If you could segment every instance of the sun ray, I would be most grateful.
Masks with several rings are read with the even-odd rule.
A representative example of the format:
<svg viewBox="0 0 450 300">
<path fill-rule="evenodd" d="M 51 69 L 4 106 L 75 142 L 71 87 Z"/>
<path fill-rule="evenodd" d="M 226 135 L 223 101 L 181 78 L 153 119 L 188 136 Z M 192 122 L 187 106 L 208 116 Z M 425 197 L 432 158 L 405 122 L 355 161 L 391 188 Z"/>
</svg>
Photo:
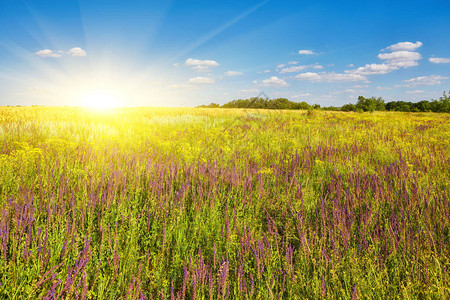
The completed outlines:
<svg viewBox="0 0 450 300">
<path fill-rule="evenodd" d="M 119 96 L 112 93 L 108 91 L 94 91 L 96 92 L 89 93 L 83 96 L 81 100 L 82 106 L 94 109 L 109 109 L 116 108 L 123 105 L 123 104 Z"/>
</svg>

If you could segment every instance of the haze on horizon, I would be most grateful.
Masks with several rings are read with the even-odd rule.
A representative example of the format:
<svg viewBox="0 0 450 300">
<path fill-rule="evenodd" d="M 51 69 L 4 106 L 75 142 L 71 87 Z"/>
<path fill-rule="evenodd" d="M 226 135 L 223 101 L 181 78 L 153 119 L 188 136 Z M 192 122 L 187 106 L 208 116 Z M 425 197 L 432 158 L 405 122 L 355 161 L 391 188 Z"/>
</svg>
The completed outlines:
<svg viewBox="0 0 450 300">
<path fill-rule="evenodd" d="M 444 90 L 450 90 L 450 2 L 441 0 L 421 1 L 379 1 L 375 2 L 335 1 L 181 1 L 95 1 L 85 0 L 51 1 L 0 0 L 0 105 L 176 106 L 193 106 L 214 102 L 222 104 L 234 99 L 252 97 L 263 91 L 271 97 L 285 97 L 295 101 L 337 106 L 356 101 L 359 95 L 383 97 L 387 101 L 414 101 L 439 98 Z"/>
</svg>

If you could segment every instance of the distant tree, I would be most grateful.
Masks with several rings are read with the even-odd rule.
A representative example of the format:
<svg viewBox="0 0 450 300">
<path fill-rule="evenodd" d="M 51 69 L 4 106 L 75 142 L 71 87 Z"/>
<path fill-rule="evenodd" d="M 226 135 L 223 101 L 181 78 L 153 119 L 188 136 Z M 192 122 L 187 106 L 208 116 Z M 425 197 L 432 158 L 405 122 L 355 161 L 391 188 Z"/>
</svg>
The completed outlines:
<svg viewBox="0 0 450 300">
<path fill-rule="evenodd" d="M 329 106 L 327 107 L 322 107 L 321 110 L 328 111 L 341 111 L 341 108 L 333 106 Z"/>
<path fill-rule="evenodd" d="M 292 109 L 293 107 L 293 102 L 292 102 L 285 98 L 276 98 L 278 99 L 269 100 L 267 104 L 267 108 L 272 109 Z"/>
<path fill-rule="evenodd" d="M 215 103 L 211 103 L 208 105 L 204 105 L 196 106 L 199 108 L 219 108 L 220 106 L 220 105 Z"/>
<path fill-rule="evenodd" d="M 411 108 L 409 104 L 407 103 L 402 103 L 400 107 L 399 106 L 399 111 L 406 112 L 410 112 L 411 110 Z"/>
<path fill-rule="evenodd" d="M 377 98 L 373 97 L 369 98 L 366 98 L 362 96 L 358 96 L 358 101 L 356 105 L 356 108 L 365 111 L 371 111 L 369 112 L 378 111 L 384 111 L 385 109 L 385 105 L 384 101 L 381 97 Z"/>
<path fill-rule="evenodd" d="M 247 99 L 243 99 L 233 100 L 221 106 L 223 108 L 242 108 L 265 109 L 308 109 L 311 107 L 308 103 L 304 102 L 299 103 L 291 101 L 286 98 L 269 99 L 258 97 L 254 97 Z"/>
<path fill-rule="evenodd" d="M 341 107 L 341 111 L 356 111 L 356 106 L 353 104 L 346 104 Z"/>
<path fill-rule="evenodd" d="M 307 110 L 311 108 L 311 107 L 308 103 L 304 102 L 299 102 L 301 103 L 295 103 L 294 105 L 294 109 L 305 110 Z"/>
<path fill-rule="evenodd" d="M 360 95 L 356 104 L 346 104 L 341 107 L 336 107 L 332 106 L 326 107 L 322 107 L 318 104 L 311 105 L 305 102 L 293 102 L 286 98 L 269 99 L 260 97 L 254 97 L 247 99 L 241 99 L 233 100 L 221 106 L 215 102 L 208 105 L 202 105 L 197 107 L 210 108 L 242 108 L 265 109 L 280 109 L 303 110 L 311 110 L 318 109 L 332 111 L 354 111 L 358 112 L 371 111 L 369 112 L 386 110 L 391 111 L 416 112 L 443 112 L 450 113 L 450 95 L 444 91 L 443 96 L 436 100 L 429 101 L 425 100 L 416 103 L 401 101 L 391 101 L 387 103 L 380 97 L 376 98 L 377 97 L 366 98 Z"/>
<path fill-rule="evenodd" d="M 439 100 L 439 112 L 441 112 L 450 113 L 450 95 L 447 95 L 445 91 L 444 90 L 442 98 L 441 96 Z M 449 92 L 450 94 L 450 91 Z"/>
<path fill-rule="evenodd" d="M 429 101 L 424 100 L 422 101 L 421 101 L 417 103 L 416 104 L 417 109 L 422 112 L 426 112 L 431 111 L 431 106 Z"/>
</svg>

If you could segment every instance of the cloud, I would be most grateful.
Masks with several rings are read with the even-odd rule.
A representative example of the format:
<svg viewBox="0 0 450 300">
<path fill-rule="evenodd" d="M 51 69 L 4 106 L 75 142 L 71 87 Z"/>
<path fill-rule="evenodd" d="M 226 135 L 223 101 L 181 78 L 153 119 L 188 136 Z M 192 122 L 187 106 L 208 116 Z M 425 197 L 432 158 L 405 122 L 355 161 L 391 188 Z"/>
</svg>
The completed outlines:
<svg viewBox="0 0 450 300">
<path fill-rule="evenodd" d="M 286 87 L 290 85 L 284 80 L 276 76 L 272 76 L 271 78 L 263 80 L 258 84 L 261 86 L 269 86 L 282 87 Z M 255 83 L 257 83 L 256 81 Z"/>
<path fill-rule="evenodd" d="M 408 91 L 405 93 L 410 94 L 424 93 L 424 90 L 414 90 L 412 91 Z"/>
<path fill-rule="evenodd" d="M 295 65 L 299 63 L 298 61 L 289 61 L 288 64 L 291 65 Z"/>
<path fill-rule="evenodd" d="M 277 69 L 285 67 L 287 65 L 283 64 L 280 64 L 275 67 L 277 68 L 279 68 Z"/>
<path fill-rule="evenodd" d="M 312 72 L 305 72 L 307 73 L 302 73 L 295 76 L 294 78 L 297 79 L 302 80 L 319 81 L 321 80 L 322 76 L 316 73 Z"/>
<path fill-rule="evenodd" d="M 418 52 L 404 51 L 395 51 L 397 52 L 385 53 L 380 53 L 377 57 L 382 60 L 385 60 L 392 66 L 405 68 L 414 66 L 418 65 L 417 60 L 419 60 L 423 57 Z"/>
<path fill-rule="evenodd" d="M 52 50 L 48 49 L 45 49 L 35 52 L 35 54 L 41 57 L 47 58 L 51 57 L 54 58 L 58 58 L 62 56 L 62 54 L 55 52 Z"/>
<path fill-rule="evenodd" d="M 243 73 L 238 71 L 228 71 L 224 73 L 225 75 L 230 77 L 235 76 L 243 75 Z"/>
<path fill-rule="evenodd" d="M 83 57 L 87 55 L 87 52 L 79 47 L 75 47 L 71 49 L 70 48 L 69 54 L 70 52 L 70 55 L 78 57 Z"/>
<path fill-rule="evenodd" d="M 418 62 L 422 57 L 420 53 L 411 51 L 404 50 L 401 50 L 388 53 L 380 53 L 377 57 L 385 62 L 378 64 L 374 63 L 370 64 L 367 64 L 363 67 L 358 68 L 353 70 L 346 70 L 345 73 L 364 75 L 382 74 L 386 74 L 398 69 L 403 68 L 407 68 L 417 66 Z M 413 44 L 414 43 L 405 42 L 390 46 L 385 49 L 399 49 L 408 48 L 403 44 L 407 43 L 415 45 L 419 45 L 417 43 Z M 419 47 L 423 44 L 419 42 L 420 43 Z M 413 47 L 408 47 L 411 49 Z"/>
<path fill-rule="evenodd" d="M 320 82 L 348 82 L 363 81 L 367 81 L 367 77 L 357 74 L 353 74 L 333 73 L 335 72 L 329 73 L 323 73 L 305 72 L 307 73 L 302 73 L 295 76 L 294 78 L 300 80 L 306 80 Z"/>
<path fill-rule="evenodd" d="M 87 55 L 86 51 L 79 47 L 73 47 L 75 48 L 71 48 L 68 52 L 60 51 L 55 51 L 48 49 L 46 49 L 35 52 L 35 55 L 46 58 L 59 58 L 63 56 L 64 55 L 68 55 L 78 57 L 83 57 Z"/>
<path fill-rule="evenodd" d="M 403 85 L 400 86 L 409 87 L 414 87 L 424 85 L 438 85 L 442 84 L 442 81 L 447 79 L 450 77 L 445 77 L 438 75 L 432 75 L 428 76 L 422 76 L 402 81 L 407 84 Z"/>
<path fill-rule="evenodd" d="M 417 49 L 423 45 L 423 43 L 419 41 L 415 42 L 417 43 L 407 42 L 400 42 L 396 44 L 391 45 L 384 49 L 382 49 L 382 51 L 386 50 L 395 51 L 400 51 L 404 50 L 409 51 L 413 51 Z"/>
<path fill-rule="evenodd" d="M 270 70 L 266 70 L 258 72 L 258 74 L 266 73 L 270 73 L 272 71 Z"/>
<path fill-rule="evenodd" d="M 350 67 L 350 68 L 354 67 L 354 64 L 350 64 L 346 67 Z"/>
<path fill-rule="evenodd" d="M 202 60 L 190 58 L 189 58 L 185 61 L 185 65 L 190 67 L 195 70 L 204 71 L 205 71 L 212 67 L 216 67 L 220 65 L 220 64 L 213 60 Z"/>
<path fill-rule="evenodd" d="M 311 50 L 300 50 L 299 49 L 298 54 L 307 55 L 308 55 L 317 54 Z"/>
<path fill-rule="evenodd" d="M 284 68 L 279 72 L 281 73 L 298 72 L 304 70 L 308 68 L 317 69 L 323 69 L 323 66 L 316 64 L 314 65 L 309 65 L 293 66 L 288 68 Z"/>
<path fill-rule="evenodd" d="M 429 61 L 432 63 L 450 63 L 450 58 L 443 58 L 431 57 L 433 58 L 429 58 Z"/>
<path fill-rule="evenodd" d="M 360 67 L 354 70 L 346 71 L 344 72 L 348 73 L 364 75 L 380 74 L 384 74 L 392 72 L 394 70 L 398 69 L 398 67 L 387 64 L 366 64 L 364 67 Z"/>
<path fill-rule="evenodd" d="M 215 82 L 216 81 L 212 78 L 208 77 L 194 77 L 196 78 L 192 78 L 188 81 L 191 83 L 202 84 L 214 84 Z"/>
<path fill-rule="evenodd" d="M 177 63 L 173 63 L 174 68 L 175 67 L 178 67 L 180 65 Z"/>
</svg>

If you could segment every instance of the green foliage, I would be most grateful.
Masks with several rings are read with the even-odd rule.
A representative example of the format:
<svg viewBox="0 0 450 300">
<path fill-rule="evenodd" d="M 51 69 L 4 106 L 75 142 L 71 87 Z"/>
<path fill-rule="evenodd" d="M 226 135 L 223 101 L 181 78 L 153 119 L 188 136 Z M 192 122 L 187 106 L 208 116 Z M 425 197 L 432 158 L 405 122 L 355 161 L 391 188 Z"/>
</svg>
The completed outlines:
<svg viewBox="0 0 450 300">
<path fill-rule="evenodd" d="M 266 109 L 285 109 L 294 110 L 292 109 L 301 110 L 306 110 L 311 106 L 305 102 L 301 102 L 299 103 L 291 101 L 285 98 L 270 99 L 254 97 L 252 98 L 243 100 L 243 99 L 234 100 L 227 103 L 221 106 L 223 108 L 231 108 Z"/>
<path fill-rule="evenodd" d="M 364 111 L 370 111 L 368 112 L 378 111 L 384 111 L 385 109 L 385 105 L 384 101 L 381 97 L 377 98 L 373 97 L 369 98 L 366 98 L 362 96 L 360 96 L 359 95 L 357 104 L 355 105 L 356 109 L 360 109 Z"/>
<path fill-rule="evenodd" d="M 448 96 L 444 90 L 443 95 L 439 100 L 433 100 L 429 101 L 425 100 L 415 103 L 411 102 L 397 101 L 388 102 L 386 105 L 386 109 L 390 111 L 417 112 L 431 112 L 429 111 L 440 113 L 450 113 L 450 99 L 449 94 Z"/>
<path fill-rule="evenodd" d="M 198 108 L 219 108 L 220 106 L 219 104 L 215 103 L 211 103 L 208 105 L 202 105 L 196 107 Z"/>
<path fill-rule="evenodd" d="M 236 108 L 259 109 L 276 109 L 299 110 L 320 109 L 326 111 L 343 111 L 348 112 L 353 111 L 358 112 L 391 111 L 414 112 L 433 112 L 450 113 L 450 96 L 444 91 L 443 96 L 436 100 L 429 101 L 425 100 L 416 103 L 400 101 L 392 101 L 385 104 L 385 102 L 381 97 L 375 98 L 377 97 L 366 98 L 360 95 L 358 98 L 357 104 L 346 104 L 341 107 L 330 106 L 328 107 L 322 107 L 318 104 L 310 105 L 305 102 L 293 102 L 285 98 L 270 99 L 254 97 L 249 99 L 240 99 L 231 101 L 221 106 L 218 104 L 214 103 L 198 106 L 200 108 Z"/>
<path fill-rule="evenodd" d="M 356 111 L 356 106 L 353 104 L 346 104 L 341 107 L 341 111 L 345 111 L 348 112 L 352 111 Z"/>
</svg>

